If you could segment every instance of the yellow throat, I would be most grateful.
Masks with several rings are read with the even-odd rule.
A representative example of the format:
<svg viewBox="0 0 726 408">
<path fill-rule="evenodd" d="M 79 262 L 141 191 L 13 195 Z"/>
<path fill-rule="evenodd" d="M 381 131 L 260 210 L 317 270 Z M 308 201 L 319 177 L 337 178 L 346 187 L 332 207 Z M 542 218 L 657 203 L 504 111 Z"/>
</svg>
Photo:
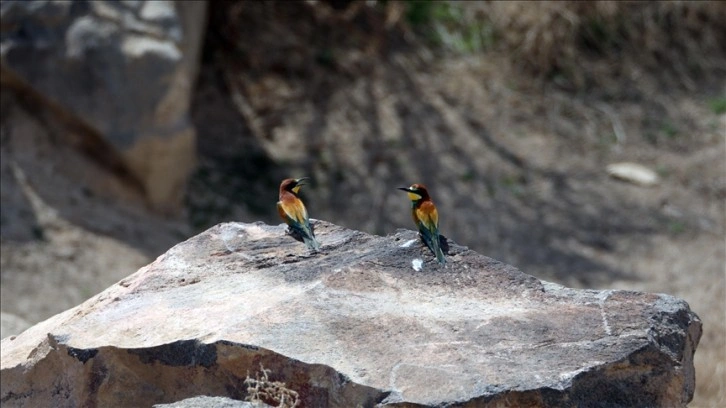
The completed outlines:
<svg viewBox="0 0 726 408">
<path fill-rule="evenodd" d="M 410 200 L 413 201 L 417 201 L 421 199 L 423 197 L 418 194 L 413 193 L 411 192 L 407 192 L 407 194 Z"/>
</svg>

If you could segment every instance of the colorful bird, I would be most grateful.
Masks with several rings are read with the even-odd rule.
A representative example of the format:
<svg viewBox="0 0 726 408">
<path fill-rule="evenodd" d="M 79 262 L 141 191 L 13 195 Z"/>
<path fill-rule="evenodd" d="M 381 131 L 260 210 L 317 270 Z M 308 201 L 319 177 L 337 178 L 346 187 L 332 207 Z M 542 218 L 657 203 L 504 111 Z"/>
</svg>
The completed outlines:
<svg viewBox="0 0 726 408">
<path fill-rule="evenodd" d="M 414 221 L 418 228 L 421 237 L 424 242 L 435 255 L 439 263 L 445 264 L 445 259 L 443 251 L 441 247 L 440 235 L 438 225 L 438 212 L 425 186 L 421 184 L 414 184 L 409 187 L 403 187 L 398 189 L 407 192 L 412 204 L 412 216 Z"/>
<path fill-rule="evenodd" d="M 316 239 L 310 224 L 307 211 L 303 203 L 298 196 L 299 191 L 307 177 L 296 179 L 286 179 L 281 182 L 279 190 L 279 200 L 277 203 L 278 212 L 281 218 L 287 223 L 292 234 L 302 239 L 310 250 L 316 251 L 320 248 L 320 244 Z"/>
</svg>

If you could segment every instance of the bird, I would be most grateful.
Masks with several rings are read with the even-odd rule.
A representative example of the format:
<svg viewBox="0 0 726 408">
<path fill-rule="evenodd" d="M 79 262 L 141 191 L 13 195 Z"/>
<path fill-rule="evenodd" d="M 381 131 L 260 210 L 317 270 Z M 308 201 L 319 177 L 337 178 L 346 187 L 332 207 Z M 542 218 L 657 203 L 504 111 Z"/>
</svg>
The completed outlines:
<svg viewBox="0 0 726 408">
<path fill-rule="evenodd" d="M 446 260 L 441 246 L 440 235 L 438 225 L 438 212 L 425 186 L 421 184 L 414 184 L 409 187 L 401 187 L 397 189 L 407 192 L 412 205 L 412 217 L 419 231 L 420 236 L 423 241 L 436 257 L 437 261 L 441 264 L 445 264 Z"/>
<path fill-rule="evenodd" d="M 313 251 L 319 250 L 320 246 L 314 235 L 314 231 L 311 227 L 307 211 L 305 206 L 298 196 L 301 186 L 310 178 L 306 177 L 296 179 L 289 178 L 282 181 L 279 188 L 279 200 L 277 203 L 277 207 L 279 215 L 288 225 L 292 235 L 301 238 L 308 248 Z"/>
</svg>

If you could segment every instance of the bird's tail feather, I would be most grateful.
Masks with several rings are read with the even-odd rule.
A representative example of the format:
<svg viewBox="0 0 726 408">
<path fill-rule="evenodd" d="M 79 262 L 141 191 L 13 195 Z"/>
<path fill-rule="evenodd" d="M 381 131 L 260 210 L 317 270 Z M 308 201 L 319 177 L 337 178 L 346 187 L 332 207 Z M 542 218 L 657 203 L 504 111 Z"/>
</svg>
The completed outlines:
<svg viewBox="0 0 726 408">
<path fill-rule="evenodd" d="M 444 254 L 440 244 L 440 236 L 436 233 L 432 233 L 427 230 L 422 230 L 421 236 L 424 242 L 429 249 L 433 252 L 436 257 L 438 262 L 444 265 L 446 262 Z"/>
<path fill-rule="evenodd" d="M 315 237 L 313 232 L 311 228 L 307 225 L 294 222 L 289 224 L 289 229 L 297 239 L 302 239 L 303 243 L 311 250 L 318 251 L 320 248 L 320 244 Z"/>
<path fill-rule="evenodd" d="M 314 236 L 312 237 L 303 236 L 303 240 L 304 242 L 310 250 L 317 251 L 320 249 L 320 245 L 318 241 L 316 240 Z"/>
<path fill-rule="evenodd" d="M 442 264 L 445 264 L 446 262 L 444 254 L 440 244 L 440 238 L 438 234 L 435 234 L 432 238 L 431 240 L 433 245 L 432 251 L 433 251 L 436 257 L 438 262 Z"/>
</svg>

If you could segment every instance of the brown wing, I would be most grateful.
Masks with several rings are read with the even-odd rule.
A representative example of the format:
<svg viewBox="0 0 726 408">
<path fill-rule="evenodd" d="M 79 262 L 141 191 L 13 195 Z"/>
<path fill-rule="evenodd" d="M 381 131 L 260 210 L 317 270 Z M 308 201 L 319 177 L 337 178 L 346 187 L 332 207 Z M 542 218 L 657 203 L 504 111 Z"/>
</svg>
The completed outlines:
<svg viewBox="0 0 726 408">
<path fill-rule="evenodd" d="M 303 225 L 307 223 L 308 217 L 306 209 L 301 200 L 291 195 L 283 197 L 281 201 L 278 202 L 278 212 L 283 219 L 287 221 L 289 219 Z"/>
<path fill-rule="evenodd" d="M 424 201 L 415 210 L 418 221 L 425 227 L 431 231 L 437 230 L 438 226 L 438 213 L 436 208 L 432 201 Z"/>
<path fill-rule="evenodd" d="M 277 208 L 279 216 L 281 217 L 283 221 L 287 222 L 287 215 L 283 208 L 282 203 L 283 202 L 279 201 L 277 203 Z"/>
</svg>

